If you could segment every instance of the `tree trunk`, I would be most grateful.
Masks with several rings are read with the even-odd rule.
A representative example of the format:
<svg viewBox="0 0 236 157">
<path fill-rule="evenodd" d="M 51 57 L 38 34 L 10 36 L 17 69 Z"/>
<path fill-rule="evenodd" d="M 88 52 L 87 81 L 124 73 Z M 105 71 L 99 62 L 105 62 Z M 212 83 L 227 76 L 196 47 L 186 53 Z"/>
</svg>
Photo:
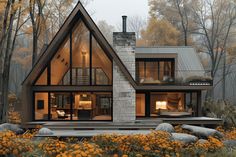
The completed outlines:
<svg viewBox="0 0 236 157">
<path fill-rule="evenodd" d="M 10 67 L 10 63 L 12 55 L 12 46 L 13 48 L 12 42 L 13 24 L 15 17 L 16 12 L 14 12 L 10 14 L 9 22 L 8 27 L 7 38 L 6 43 L 6 47 L 5 51 L 3 51 L 5 55 L 4 56 L 3 70 L 2 77 L 2 89 L 1 87 L 2 94 L 2 98 L 1 96 L 2 102 L 2 107 L 0 113 L 1 111 L 1 122 L 3 123 L 7 121 L 8 102 L 8 95 L 9 79 Z M 14 2 L 16 1 L 12 0 L 12 4 L 14 4 Z"/>
<path fill-rule="evenodd" d="M 226 87 L 225 89 L 226 84 L 226 80 L 225 82 L 226 76 L 226 53 L 224 53 L 223 60 L 223 72 L 222 76 L 223 74 L 222 85 L 222 99 L 225 100 L 225 95 Z"/>
<path fill-rule="evenodd" d="M 187 31 L 184 31 L 184 42 L 185 46 L 188 46 L 188 38 L 187 40 L 188 36 L 187 38 L 188 34 L 187 36 Z"/>
<path fill-rule="evenodd" d="M 37 59 L 37 55 L 38 43 L 37 39 L 38 37 L 37 38 L 36 27 L 34 31 L 33 29 L 33 45 L 32 60 L 32 67 L 33 67 Z"/>
</svg>

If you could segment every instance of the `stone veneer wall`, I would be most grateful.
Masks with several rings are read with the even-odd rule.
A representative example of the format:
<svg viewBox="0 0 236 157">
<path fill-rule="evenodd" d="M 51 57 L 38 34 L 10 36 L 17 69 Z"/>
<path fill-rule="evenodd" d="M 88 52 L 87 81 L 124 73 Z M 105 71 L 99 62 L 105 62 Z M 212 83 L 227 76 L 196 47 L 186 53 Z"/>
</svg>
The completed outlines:
<svg viewBox="0 0 236 157">
<path fill-rule="evenodd" d="M 136 117 L 136 92 L 132 85 L 131 85 L 127 79 L 116 64 L 117 63 L 113 62 L 113 121 L 116 122 L 130 122 L 135 121 Z M 135 80 L 135 55 L 134 50 L 136 41 L 135 38 L 135 33 L 131 32 L 116 32 L 114 33 L 113 34 L 113 46 L 124 65 L 125 65 L 132 76 Z"/>
</svg>

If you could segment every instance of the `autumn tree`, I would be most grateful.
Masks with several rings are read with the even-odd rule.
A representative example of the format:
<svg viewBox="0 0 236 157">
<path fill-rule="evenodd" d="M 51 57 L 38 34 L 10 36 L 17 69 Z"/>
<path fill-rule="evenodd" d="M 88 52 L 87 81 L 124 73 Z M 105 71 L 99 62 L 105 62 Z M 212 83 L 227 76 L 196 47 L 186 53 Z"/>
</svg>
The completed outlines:
<svg viewBox="0 0 236 157">
<path fill-rule="evenodd" d="M 0 22 L 1 27 L 0 34 L 0 87 L 0 122 L 6 122 L 6 117 L 8 109 L 8 96 L 9 82 L 10 68 L 12 56 L 15 49 L 15 44 L 16 46 L 18 32 L 19 32 L 21 27 L 25 24 L 24 17 L 22 17 L 23 14 L 25 10 L 21 8 L 23 7 L 24 1 L 20 0 L 9 0 L 5 1 L 0 1 L 2 7 L 0 9 L 1 14 L 3 15 Z"/>
<path fill-rule="evenodd" d="M 170 22 L 164 19 L 151 18 L 148 22 L 147 28 L 146 29 L 142 31 L 142 39 L 145 43 L 145 46 L 162 46 L 166 45 L 171 46 L 176 45 L 178 44 L 178 40 L 179 32 Z"/>
<path fill-rule="evenodd" d="M 221 65 L 219 64 L 223 63 L 223 67 L 225 66 L 226 62 L 225 58 L 228 46 L 228 44 L 231 34 L 232 28 L 235 24 L 236 16 L 236 5 L 234 1 L 228 0 L 201 0 L 198 6 L 194 8 L 193 9 L 194 16 L 195 22 L 196 23 L 198 27 L 198 31 L 194 33 L 199 34 L 201 41 L 201 45 L 206 48 L 206 52 L 210 57 L 210 64 L 211 62 L 210 73 L 211 77 L 214 79 L 218 70 Z M 223 69 L 223 77 L 225 77 L 226 73 L 225 74 L 225 69 Z M 225 86 L 224 85 L 223 90 L 225 90 Z"/>
<path fill-rule="evenodd" d="M 196 7 L 198 4 L 198 0 L 149 0 L 149 4 L 150 8 L 149 13 L 151 17 L 155 18 L 164 19 L 170 22 L 175 28 L 181 32 L 180 36 L 179 43 L 186 46 L 191 45 L 192 39 L 191 34 L 191 32 L 196 30 L 196 26 L 194 22 L 194 17 L 192 12 L 192 8 Z"/>
<path fill-rule="evenodd" d="M 139 40 L 141 37 L 141 33 L 142 29 L 144 29 L 146 25 L 146 21 L 143 17 L 136 15 L 134 16 L 132 16 L 128 17 L 128 21 L 127 26 L 129 31 L 131 32 L 135 32 L 136 38 L 136 40 Z"/>
<path fill-rule="evenodd" d="M 46 0 L 29 0 L 29 15 L 31 23 L 32 35 L 32 67 L 35 63 L 37 58 L 38 52 L 38 39 L 43 29 L 45 29 L 46 25 L 45 27 L 46 22 L 44 16 L 44 11 L 43 11 L 45 6 Z"/>
</svg>

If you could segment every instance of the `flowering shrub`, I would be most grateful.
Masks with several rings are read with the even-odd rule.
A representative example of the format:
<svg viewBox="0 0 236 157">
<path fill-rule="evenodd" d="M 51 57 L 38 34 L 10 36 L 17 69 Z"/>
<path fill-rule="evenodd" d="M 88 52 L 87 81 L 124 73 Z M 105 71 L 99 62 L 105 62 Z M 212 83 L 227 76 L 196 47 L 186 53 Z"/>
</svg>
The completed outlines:
<svg viewBox="0 0 236 157">
<path fill-rule="evenodd" d="M 15 111 L 14 106 L 11 104 L 9 104 L 8 117 L 8 122 L 14 124 L 20 124 L 21 122 L 21 116 L 19 112 Z"/>
<path fill-rule="evenodd" d="M 224 138 L 227 140 L 236 140 L 236 128 L 235 127 L 229 128 L 231 129 L 226 130 L 221 126 L 219 127 L 215 128 L 226 136 Z"/>
<path fill-rule="evenodd" d="M 104 156 L 123 157 L 144 157 L 146 156 L 151 157 L 164 156 L 166 157 L 171 156 L 175 157 L 186 156 L 209 156 L 209 155 L 220 151 L 224 149 L 222 141 L 213 137 L 208 137 L 208 139 L 189 144 L 185 144 L 178 141 L 173 141 L 169 133 L 161 131 L 153 131 L 152 133 L 145 135 L 123 135 L 109 134 L 97 136 L 94 137 L 90 140 L 86 140 L 80 143 L 78 138 L 67 138 L 63 140 L 56 138 L 47 138 L 43 140 L 37 141 L 33 141 L 32 138 L 35 134 L 36 129 L 32 131 L 29 131 L 22 135 L 15 135 L 12 131 L 0 132 L 0 155 L 27 156 L 39 156 L 62 157 L 100 157 Z M 225 131 L 222 129 L 226 135 L 226 138 L 231 139 L 236 139 L 236 129 L 232 129 L 231 131 Z"/>
<path fill-rule="evenodd" d="M 33 150 L 33 146 L 30 138 L 20 138 L 13 133 L 14 132 L 8 131 L 4 131 L 6 132 L 0 132 L 0 155 L 13 154 L 17 156 L 18 155 L 27 152 L 31 152 Z"/>
<path fill-rule="evenodd" d="M 133 156 L 164 156 L 168 154 L 171 155 L 177 154 L 178 150 L 182 147 L 182 143 L 170 140 L 170 136 L 171 135 L 166 132 L 160 131 L 156 131 L 146 135 L 111 135 L 113 134 L 107 135 L 102 135 L 93 137 L 92 141 L 97 144 L 108 154 L 113 154 Z"/>
<path fill-rule="evenodd" d="M 63 152 L 63 153 L 58 154 L 56 157 L 66 157 L 70 156 L 75 157 L 85 157 L 89 156 L 94 157 L 101 157 L 103 152 L 102 149 L 100 149 L 97 145 L 86 142 L 83 143 L 75 144 L 69 146 L 68 150 Z"/>
</svg>

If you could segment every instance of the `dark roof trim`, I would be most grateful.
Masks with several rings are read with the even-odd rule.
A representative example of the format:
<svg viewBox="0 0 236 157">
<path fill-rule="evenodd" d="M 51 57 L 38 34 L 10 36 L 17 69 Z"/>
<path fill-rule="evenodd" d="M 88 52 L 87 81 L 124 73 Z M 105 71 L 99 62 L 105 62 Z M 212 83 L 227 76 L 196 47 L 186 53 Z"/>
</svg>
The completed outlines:
<svg viewBox="0 0 236 157">
<path fill-rule="evenodd" d="M 84 18 L 84 19 L 90 30 L 98 41 L 97 41 L 101 46 L 103 49 L 110 53 L 111 56 L 125 76 L 134 88 L 138 87 L 135 81 L 127 69 L 114 50 L 105 38 L 87 12 L 80 2 L 78 2 L 78 3 L 66 20 L 62 26 L 52 40 L 47 48 L 40 56 L 30 72 L 22 84 L 32 84 L 41 71 L 44 66 L 45 68 L 45 62 L 46 62 L 54 55 L 55 51 L 58 47 L 58 43 L 59 45 L 64 39 L 70 30 L 72 23 L 76 17 L 77 13 L 81 13 Z"/>
<path fill-rule="evenodd" d="M 186 86 L 170 85 L 162 85 L 164 86 L 156 85 L 141 85 L 137 86 L 136 90 L 145 91 L 155 90 L 160 91 L 166 91 L 166 90 L 171 91 L 182 90 L 180 91 L 193 90 L 205 90 L 212 89 L 212 86 Z"/>
<path fill-rule="evenodd" d="M 43 91 L 55 91 L 53 92 L 64 91 L 72 92 L 81 91 L 88 91 L 88 92 L 92 91 L 103 92 L 108 91 L 112 91 L 112 86 L 33 86 L 32 89 L 33 90 L 45 92 Z"/>
<path fill-rule="evenodd" d="M 135 58 L 177 58 L 178 54 L 176 53 L 155 53 L 157 54 L 151 53 L 147 53 L 143 52 L 145 53 L 135 53 Z"/>
</svg>

